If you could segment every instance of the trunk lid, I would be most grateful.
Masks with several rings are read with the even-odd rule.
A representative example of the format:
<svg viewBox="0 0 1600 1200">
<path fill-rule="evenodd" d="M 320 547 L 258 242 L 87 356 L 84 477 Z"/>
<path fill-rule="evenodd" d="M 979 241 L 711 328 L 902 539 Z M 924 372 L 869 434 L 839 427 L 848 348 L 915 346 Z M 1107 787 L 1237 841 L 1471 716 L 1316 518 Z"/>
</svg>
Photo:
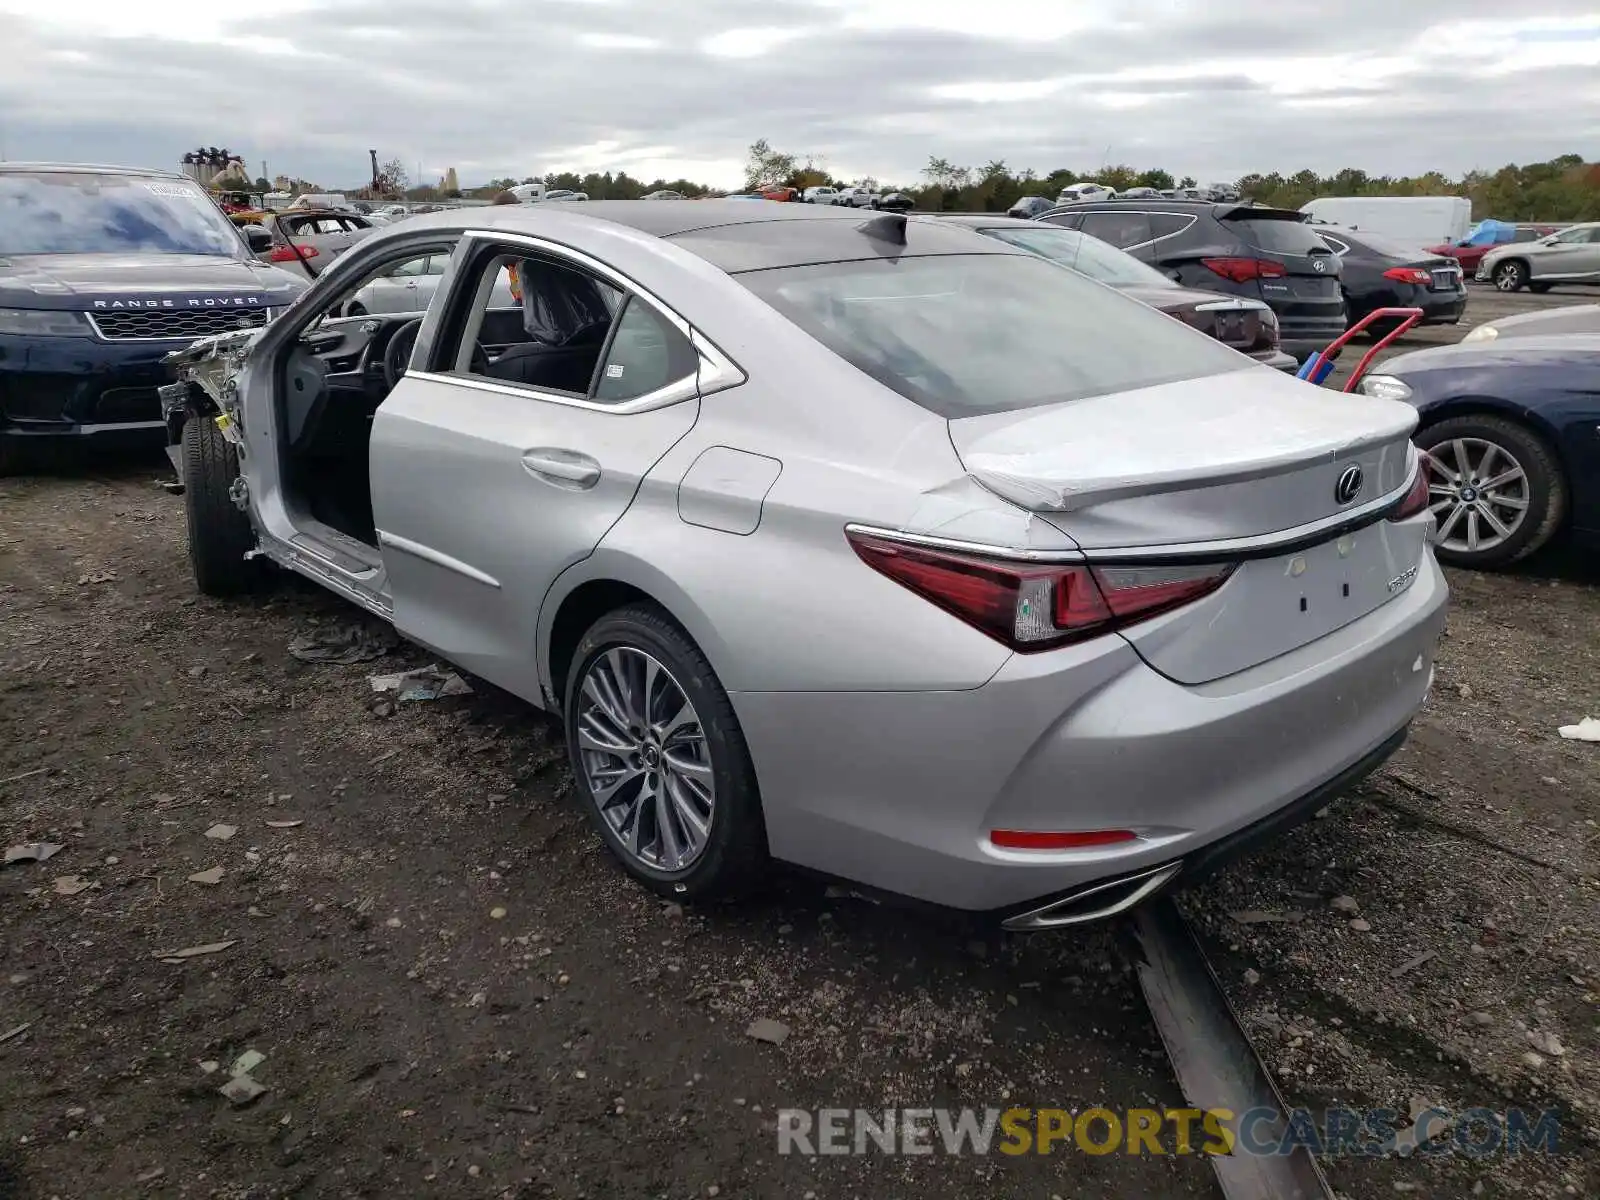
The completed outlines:
<svg viewBox="0 0 1600 1200">
<path fill-rule="evenodd" d="M 1157 308 L 1235 349 L 1247 354 L 1263 353 L 1277 345 L 1277 328 L 1269 306 L 1265 302 L 1181 287 L 1165 288 L 1126 287 L 1119 290 Z"/>
<path fill-rule="evenodd" d="M 1414 466 L 1409 439 L 1418 418 L 1409 405 L 1323 390 L 1264 368 L 1250 367 L 1234 373 L 1034 409 L 951 420 L 952 441 L 967 471 L 983 485 L 1059 527 L 1094 559 L 1155 560 L 1180 552 L 1195 561 L 1238 564 L 1223 588 L 1192 605 L 1123 633 L 1152 667 L 1186 685 L 1220 678 L 1281 655 L 1364 615 L 1405 589 L 1423 551 L 1423 522 L 1378 522 L 1350 532 L 1331 529 L 1306 543 L 1305 530 L 1404 490 Z M 1341 499 L 1338 481 L 1354 466 L 1363 479 L 1354 497 Z M 1296 542 L 1281 553 L 1272 552 L 1273 535 Z"/>
</svg>

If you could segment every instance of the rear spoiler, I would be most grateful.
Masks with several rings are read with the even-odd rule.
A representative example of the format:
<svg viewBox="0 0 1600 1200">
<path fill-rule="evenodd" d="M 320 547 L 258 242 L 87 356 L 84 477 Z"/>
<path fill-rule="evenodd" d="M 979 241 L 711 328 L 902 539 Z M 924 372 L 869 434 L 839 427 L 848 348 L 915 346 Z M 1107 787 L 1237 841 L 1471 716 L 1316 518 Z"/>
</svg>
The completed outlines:
<svg viewBox="0 0 1600 1200">
<path fill-rule="evenodd" d="M 1299 223 L 1306 223 L 1310 215 L 1299 211 L 1258 205 L 1253 202 L 1233 202 L 1218 205 L 1214 212 L 1219 219 L 1241 218 L 1246 217 L 1293 221 Z"/>
</svg>

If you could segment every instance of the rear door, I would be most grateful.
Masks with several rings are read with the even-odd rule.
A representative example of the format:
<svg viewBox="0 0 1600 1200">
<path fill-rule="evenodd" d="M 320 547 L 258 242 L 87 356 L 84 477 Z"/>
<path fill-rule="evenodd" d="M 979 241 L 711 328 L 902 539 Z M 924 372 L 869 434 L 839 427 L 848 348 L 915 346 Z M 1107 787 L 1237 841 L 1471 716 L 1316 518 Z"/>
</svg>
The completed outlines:
<svg viewBox="0 0 1600 1200">
<path fill-rule="evenodd" d="M 542 600 L 559 573 L 588 555 L 629 507 L 645 475 L 698 419 L 698 357 L 682 320 L 607 268 L 516 237 L 465 239 L 453 262 L 458 285 L 439 297 L 410 370 L 380 406 L 373 424 L 370 459 L 375 526 L 393 597 L 393 620 L 399 632 L 523 697 L 538 695 L 535 630 Z M 559 374 L 522 373 L 520 383 L 495 374 L 475 348 L 494 285 L 510 260 L 566 270 L 614 294 L 620 305 L 601 336 L 554 349 L 562 358 Z"/>
</svg>

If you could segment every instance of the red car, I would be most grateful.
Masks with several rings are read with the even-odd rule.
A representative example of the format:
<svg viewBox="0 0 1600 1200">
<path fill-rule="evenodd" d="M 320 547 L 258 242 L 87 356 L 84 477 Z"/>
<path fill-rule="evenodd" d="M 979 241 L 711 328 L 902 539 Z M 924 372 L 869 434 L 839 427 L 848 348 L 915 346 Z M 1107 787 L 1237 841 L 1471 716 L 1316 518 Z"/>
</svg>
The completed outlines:
<svg viewBox="0 0 1600 1200">
<path fill-rule="evenodd" d="M 1483 221 L 1461 242 L 1426 247 L 1428 253 L 1446 256 L 1454 259 L 1459 263 L 1466 278 L 1471 280 L 1483 256 L 1498 246 L 1516 242 L 1533 242 L 1556 231 L 1554 226 Z"/>
</svg>

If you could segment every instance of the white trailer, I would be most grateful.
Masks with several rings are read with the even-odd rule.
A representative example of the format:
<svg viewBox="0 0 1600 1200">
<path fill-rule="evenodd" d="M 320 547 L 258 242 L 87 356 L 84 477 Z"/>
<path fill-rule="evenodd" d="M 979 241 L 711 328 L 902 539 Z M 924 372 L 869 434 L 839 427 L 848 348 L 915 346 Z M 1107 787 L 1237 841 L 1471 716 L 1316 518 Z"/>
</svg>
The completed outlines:
<svg viewBox="0 0 1600 1200">
<path fill-rule="evenodd" d="M 1367 232 L 1420 248 L 1457 242 L 1466 236 L 1472 225 L 1470 201 L 1462 197 L 1434 196 L 1430 197 L 1320 197 L 1305 204 L 1301 210 L 1317 223 L 1340 225 L 1357 232 Z"/>
</svg>

